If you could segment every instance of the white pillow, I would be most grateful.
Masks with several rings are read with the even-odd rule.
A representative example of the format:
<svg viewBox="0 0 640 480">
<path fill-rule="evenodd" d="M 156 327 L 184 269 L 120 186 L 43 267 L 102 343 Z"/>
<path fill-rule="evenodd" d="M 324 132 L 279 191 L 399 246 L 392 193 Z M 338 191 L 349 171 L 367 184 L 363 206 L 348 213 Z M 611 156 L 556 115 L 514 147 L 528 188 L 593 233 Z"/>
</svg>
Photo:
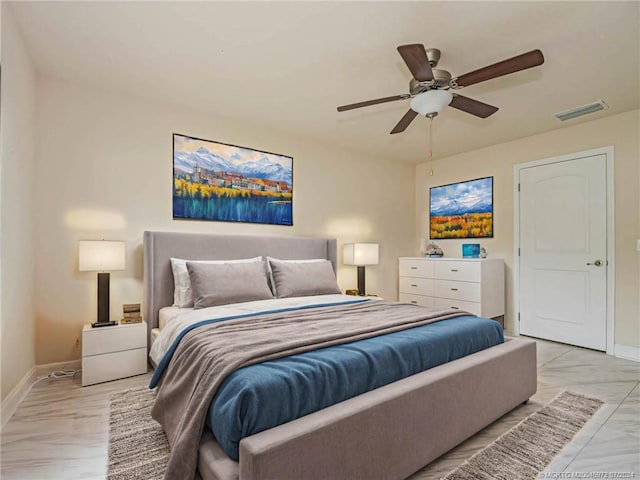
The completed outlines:
<svg viewBox="0 0 640 480">
<path fill-rule="evenodd" d="M 171 264 L 174 280 L 174 306 L 182 308 L 193 308 L 194 304 L 190 278 L 186 264 L 187 261 L 195 263 L 210 264 L 243 263 L 255 263 L 262 262 L 262 256 L 246 259 L 205 261 L 203 260 L 190 260 L 175 258 L 171 258 Z"/>
<path fill-rule="evenodd" d="M 324 262 L 328 259 L 317 259 L 295 260 L 285 260 L 279 259 L 272 257 L 267 256 L 267 265 L 270 285 L 274 296 L 278 297 L 276 290 L 276 285 L 273 277 L 273 273 L 271 268 L 270 261 L 275 261 L 285 263 L 309 263 Z"/>
</svg>

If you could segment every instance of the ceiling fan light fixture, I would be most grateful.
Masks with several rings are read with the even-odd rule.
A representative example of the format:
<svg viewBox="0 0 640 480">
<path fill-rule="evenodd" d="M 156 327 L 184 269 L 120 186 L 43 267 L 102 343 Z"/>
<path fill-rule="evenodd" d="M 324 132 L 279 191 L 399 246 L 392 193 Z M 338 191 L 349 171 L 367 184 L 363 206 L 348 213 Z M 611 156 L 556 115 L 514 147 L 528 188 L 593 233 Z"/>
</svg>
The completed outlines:
<svg viewBox="0 0 640 480">
<path fill-rule="evenodd" d="M 412 98 L 410 105 L 410 108 L 422 116 L 434 116 L 440 113 L 445 107 L 451 103 L 453 96 L 448 90 L 430 90 L 420 94 Z"/>
</svg>

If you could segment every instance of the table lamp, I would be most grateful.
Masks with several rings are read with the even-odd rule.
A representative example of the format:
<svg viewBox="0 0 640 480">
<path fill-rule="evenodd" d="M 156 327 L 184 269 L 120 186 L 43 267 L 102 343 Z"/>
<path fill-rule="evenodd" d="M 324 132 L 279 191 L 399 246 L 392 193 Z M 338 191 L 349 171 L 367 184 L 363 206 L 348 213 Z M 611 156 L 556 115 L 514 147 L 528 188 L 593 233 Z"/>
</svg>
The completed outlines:
<svg viewBox="0 0 640 480">
<path fill-rule="evenodd" d="M 358 268 L 358 295 L 363 296 L 366 294 L 365 285 L 365 265 L 375 265 L 379 263 L 379 245 L 374 243 L 354 243 L 352 244 L 345 244 L 343 247 L 343 264 L 348 265 L 356 265 Z"/>
<path fill-rule="evenodd" d="M 114 325 L 117 323 L 110 321 L 109 309 L 110 295 L 110 271 L 121 270 L 125 270 L 125 243 L 121 241 L 111 241 L 100 240 L 96 241 L 79 241 L 79 271 L 96 271 L 98 283 L 97 296 L 97 322 L 92 323 L 92 327 Z"/>
</svg>

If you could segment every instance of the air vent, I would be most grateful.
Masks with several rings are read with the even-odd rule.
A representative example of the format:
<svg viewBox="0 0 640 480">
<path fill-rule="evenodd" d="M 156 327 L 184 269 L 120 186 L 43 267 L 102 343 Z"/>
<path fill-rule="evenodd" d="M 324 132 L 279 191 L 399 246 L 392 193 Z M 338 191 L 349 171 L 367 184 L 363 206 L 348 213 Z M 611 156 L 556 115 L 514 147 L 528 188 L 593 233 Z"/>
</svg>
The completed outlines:
<svg viewBox="0 0 640 480">
<path fill-rule="evenodd" d="M 564 121 L 606 109 L 609 107 L 604 101 L 600 100 L 601 101 L 596 102 L 569 110 L 553 114 L 560 120 Z"/>
</svg>

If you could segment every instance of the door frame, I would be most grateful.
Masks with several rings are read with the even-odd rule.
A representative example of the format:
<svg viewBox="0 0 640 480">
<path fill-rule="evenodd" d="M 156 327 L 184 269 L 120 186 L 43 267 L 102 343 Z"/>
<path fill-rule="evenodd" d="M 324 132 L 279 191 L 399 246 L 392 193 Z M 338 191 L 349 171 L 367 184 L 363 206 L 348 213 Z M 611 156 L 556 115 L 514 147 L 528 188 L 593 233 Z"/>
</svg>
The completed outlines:
<svg viewBox="0 0 640 480">
<path fill-rule="evenodd" d="M 517 164 L 513 166 L 514 230 L 513 267 L 513 306 L 512 317 L 514 321 L 514 334 L 519 335 L 520 331 L 519 326 L 520 298 L 519 294 L 520 278 L 519 253 L 520 237 L 519 233 L 520 223 L 520 198 L 518 189 L 520 173 L 522 169 L 567 161 L 604 154 L 606 158 L 606 225 L 607 233 L 606 244 L 607 256 L 606 275 L 607 279 L 606 292 L 606 354 L 614 356 L 615 342 L 614 333 L 615 307 L 614 303 L 615 283 L 615 239 L 614 194 L 614 146 L 608 146 L 599 148 Z"/>
</svg>

